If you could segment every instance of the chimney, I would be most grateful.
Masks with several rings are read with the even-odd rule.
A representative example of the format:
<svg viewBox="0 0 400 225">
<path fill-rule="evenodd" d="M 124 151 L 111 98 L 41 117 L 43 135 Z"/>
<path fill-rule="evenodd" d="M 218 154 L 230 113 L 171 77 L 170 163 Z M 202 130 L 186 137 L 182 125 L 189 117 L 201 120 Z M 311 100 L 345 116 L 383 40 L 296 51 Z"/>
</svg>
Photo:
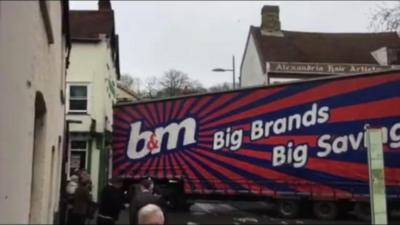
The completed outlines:
<svg viewBox="0 0 400 225">
<path fill-rule="evenodd" d="M 101 11 L 108 11 L 112 10 L 111 5 L 111 4 L 110 0 L 99 0 L 98 3 L 98 10 Z"/>
<path fill-rule="evenodd" d="M 281 31 L 281 27 L 279 15 L 279 6 L 266 5 L 262 7 L 261 14 L 262 18 L 261 25 L 261 33 L 264 35 L 279 36 L 283 36 L 283 34 Z"/>
</svg>

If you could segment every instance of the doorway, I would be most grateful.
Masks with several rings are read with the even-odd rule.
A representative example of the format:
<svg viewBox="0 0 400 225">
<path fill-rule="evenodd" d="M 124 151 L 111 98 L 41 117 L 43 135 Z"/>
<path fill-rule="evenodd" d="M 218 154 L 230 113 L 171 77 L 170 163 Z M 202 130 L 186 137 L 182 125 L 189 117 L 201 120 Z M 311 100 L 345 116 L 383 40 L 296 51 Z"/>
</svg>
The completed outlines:
<svg viewBox="0 0 400 225">
<path fill-rule="evenodd" d="M 34 122 L 33 147 L 32 161 L 31 192 L 30 203 L 29 224 L 37 224 L 43 222 L 40 217 L 43 193 L 44 177 L 42 173 L 44 172 L 45 153 L 46 119 L 46 106 L 45 101 L 43 95 L 39 92 L 37 92 L 35 98 Z"/>
</svg>

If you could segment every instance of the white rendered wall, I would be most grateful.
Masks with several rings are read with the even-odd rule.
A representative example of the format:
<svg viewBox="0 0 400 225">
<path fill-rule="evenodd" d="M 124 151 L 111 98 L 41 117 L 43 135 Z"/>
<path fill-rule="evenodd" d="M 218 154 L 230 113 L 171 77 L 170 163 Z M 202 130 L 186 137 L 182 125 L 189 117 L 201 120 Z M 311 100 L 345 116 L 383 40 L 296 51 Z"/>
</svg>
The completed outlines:
<svg viewBox="0 0 400 225">
<path fill-rule="evenodd" d="M 60 1 L 51 1 L 47 2 L 54 39 L 54 44 L 49 44 L 44 28 L 44 24 L 39 7 L 39 2 L 35 1 L 20 2 L 14 1 L 0 1 L 0 88 L 1 92 L 0 99 L 1 110 L 0 117 L 0 175 L 1 179 L 0 186 L 0 223 L 15 223 L 19 224 L 36 223 L 53 223 L 53 214 L 57 208 L 59 197 L 59 190 L 54 191 L 60 184 L 60 169 L 62 145 L 59 141 L 59 137 L 63 137 L 64 121 L 64 106 L 61 101 L 60 92 L 64 90 L 65 68 L 64 62 L 65 44 L 61 33 L 62 21 L 62 9 Z M 43 148 L 37 150 L 41 160 L 32 162 L 33 154 L 33 137 L 35 94 L 38 92 L 42 93 L 47 110 L 45 120 Z M 39 176 L 34 178 L 42 185 L 36 195 L 37 199 L 33 203 L 32 220 L 29 221 L 31 193 L 32 166 L 34 162 L 39 169 Z M 56 170 L 51 177 L 51 158 L 54 145 L 53 166 Z"/>
<path fill-rule="evenodd" d="M 116 85 L 116 71 L 110 56 L 110 49 L 104 40 L 98 43 L 73 43 L 70 58 L 70 67 L 68 70 L 67 83 L 71 84 L 76 83 L 89 84 L 89 115 L 68 115 L 67 117 L 71 119 L 83 119 L 87 122 L 90 122 L 90 118 L 96 119 L 96 132 L 104 132 L 105 129 L 111 132 L 112 128 L 112 106 L 115 101 L 115 96 L 109 96 L 106 90 L 107 86 L 106 85 L 107 80 L 112 80 Z M 71 124 L 70 131 L 88 131 L 88 124 Z M 105 124 L 105 116 L 110 119 Z"/>
<path fill-rule="evenodd" d="M 246 53 L 243 57 L 244 57 L 243 66 L 242 64 L 241 73 L 242 77 L 241 78 L 241 87 L 257 86 L 267 84 L 267 80 L 266 77 L 263 72 L 262 65 L 259 59 L 258 53 L 256 47 L 252 34 L 249 38 L 248 45 L 245 47 L 247 48 Z"/>
<path fill-rule="evenodd" d="M 106 131 L 112 131 L 112 116 L 113 114 L 112 107 L 116 100 L 116 96 L 109 94 L 108 85 L 109 80 L 116 85 L 116 70 L 111 58 L 111 50 L 108 43 L 107 45 L 108 40 L 104 38 L 100 42 L 94 43 L 85 43 L 73 42 L 70 58 L 70 66 L 68 70 L 67 84 L 89 84 L 88 94 L 89 102 L 88 114 L 84 115 L 67 115 L 67 118 L 73 120 L 81 120 L 83 124 L 70 124 L 70 132 L 89 132 L 92 119 L 96 120 L 96 127 L 95 129 L 97 133 L 103 133 Z M 100 150 L 96 144 L 95 139 L 89 139 L 92 143 L 91 153 L 91 163 L 90 174 L 92 179 L 93 185 L 92 195 L 97 201 L 100 158 Z"/>
</svg>

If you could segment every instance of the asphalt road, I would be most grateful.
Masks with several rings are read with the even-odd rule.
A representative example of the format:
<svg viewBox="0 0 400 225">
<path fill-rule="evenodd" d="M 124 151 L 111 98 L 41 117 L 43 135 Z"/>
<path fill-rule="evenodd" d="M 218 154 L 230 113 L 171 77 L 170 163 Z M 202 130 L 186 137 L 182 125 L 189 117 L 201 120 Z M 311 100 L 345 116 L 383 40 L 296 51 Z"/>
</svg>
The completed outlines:
<svg viewBox="0 0 400 225">
<path fill-rule="evenodd" d="M 233 224 L 237 225 L 242 224 L 368 224 L 357 220 L 350 215 L 344 218 L 333 221 L 323 221 L 310 218 L 301 218 L 292 220 L 288 220 L 280 218 L 274 214 L 272 205 L 262 202 L 233 202 L 217 203 L 219 202 L 212 203 L 209 202 L 205 203 L 196 203 L 187 211 L 167 211 L 167 220 L 168 224 L 185 224 L 189 225 L 208 224 Z M 128 219 L 127 210 L 124 210 L 121 214 L 118 224 L 128 224 Z"/>
</svg>

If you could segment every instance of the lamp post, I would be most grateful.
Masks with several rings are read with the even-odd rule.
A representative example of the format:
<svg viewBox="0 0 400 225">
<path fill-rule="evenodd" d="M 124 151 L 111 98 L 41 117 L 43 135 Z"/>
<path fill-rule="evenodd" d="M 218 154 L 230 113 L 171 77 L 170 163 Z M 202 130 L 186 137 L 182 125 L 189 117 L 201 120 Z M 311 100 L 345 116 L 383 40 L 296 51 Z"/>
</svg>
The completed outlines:
<svg viewBox="0 0 400 225">
<path fill-rule="evenodd" d="M 232 59 L 232 69 L 215 68 L 211 71 L 216 72 L 224 72 L 231 71 L 233 76 L 233 84 L 232 82 L 233 86 L 232 86 L 234 90 L 235 88 L 235 57 L 233 54 Z"/>
</svg>

